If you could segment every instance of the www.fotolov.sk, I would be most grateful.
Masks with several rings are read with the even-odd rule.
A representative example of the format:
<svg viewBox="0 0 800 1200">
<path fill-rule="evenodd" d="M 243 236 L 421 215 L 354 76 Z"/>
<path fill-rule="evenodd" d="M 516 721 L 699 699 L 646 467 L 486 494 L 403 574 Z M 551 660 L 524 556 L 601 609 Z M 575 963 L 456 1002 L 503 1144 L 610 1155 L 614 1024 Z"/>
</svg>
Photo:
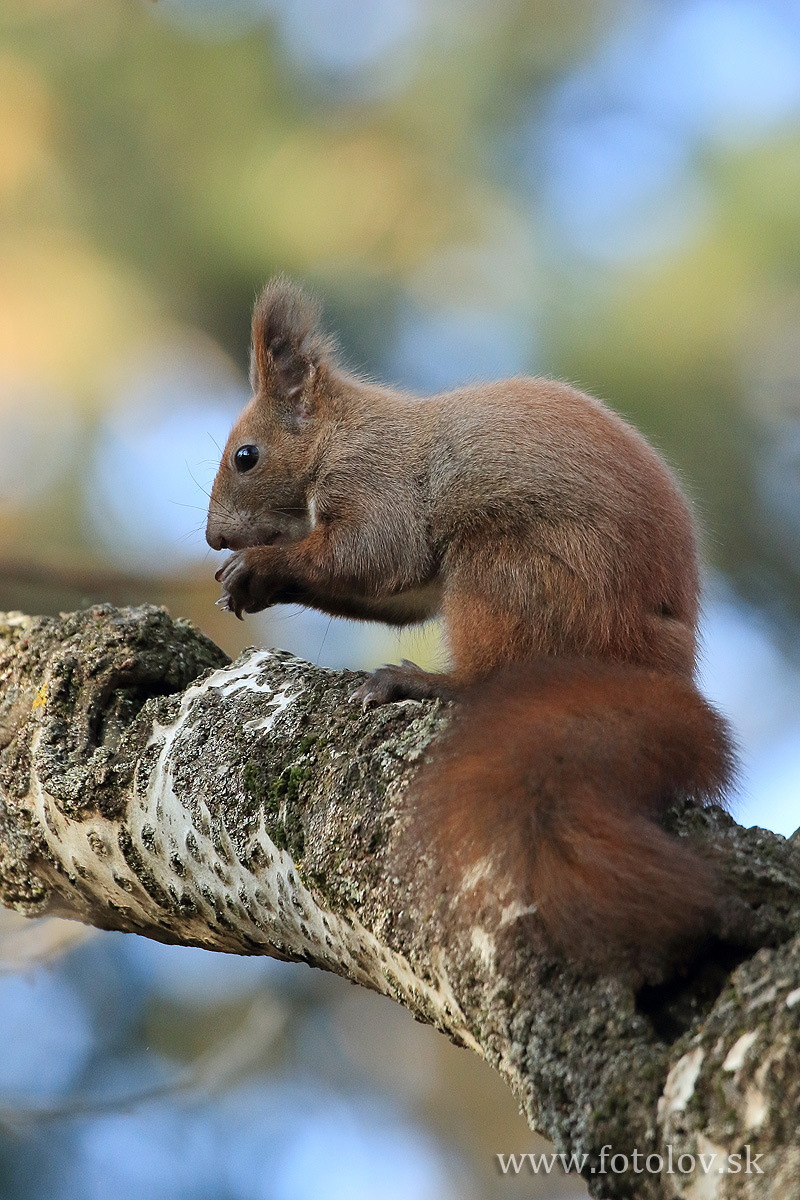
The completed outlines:
<svg viewBox="0 0 800 1200">
<path fill-rule="evenodd" d="M 630 1171 L 636 1174 L 673 1174 L 687 1176 L 697 1174 L 765 1174 L 757 1161 L 764 1156 L 759 1153 L 752 1153 L 750 1145 L 743 1146 L 740 1152 L 726 1155 L 715 1151 L 703 1153 L 674 1155 L 672 1145 L 666 1145 L 664 1154 L 652 1153 L 646 1155 L 635 1149 L 631 1154 L 614 1153 L 612 1145 L 606 1145 L 601 1150 L 598 1163 L 589 1168 L 589 1174 L 624 1174 Z M 526 1152 L 519 1154 L 496 1154 L 501 1175 L 550 1174 L 559 1164 L 565 1173 L 585 1173 L 589 1158 L 589 1154 L 541 1153 Z"/>
</svg>

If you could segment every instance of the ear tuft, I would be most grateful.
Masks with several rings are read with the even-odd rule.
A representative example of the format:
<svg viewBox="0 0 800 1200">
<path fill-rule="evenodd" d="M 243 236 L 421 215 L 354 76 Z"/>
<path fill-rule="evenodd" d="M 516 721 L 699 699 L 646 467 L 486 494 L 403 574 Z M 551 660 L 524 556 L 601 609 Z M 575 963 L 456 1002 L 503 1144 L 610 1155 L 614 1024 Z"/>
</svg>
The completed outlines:
<svg viewBox="0 0 800 1200">
<path fill-rule="evenodd" d="M 282 274 L 270 280 L 259 295 L 253 311 L 252 332 L 251 382 L 255 391 L 262 389 L 274 395 L 276 399 L 292 402 L 298 398 L 320 365 L 332 357 L 334 344 L 320 329 L 321 306 Z"/>
</svg>

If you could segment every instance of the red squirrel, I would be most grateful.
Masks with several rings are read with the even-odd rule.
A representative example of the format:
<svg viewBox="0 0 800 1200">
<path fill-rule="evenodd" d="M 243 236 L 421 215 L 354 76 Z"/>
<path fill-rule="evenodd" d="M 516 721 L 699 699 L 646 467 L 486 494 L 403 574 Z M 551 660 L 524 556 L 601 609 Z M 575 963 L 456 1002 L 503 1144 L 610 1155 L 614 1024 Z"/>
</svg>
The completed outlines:
<svg viewBox="0 0 800 1200">
<path fill-rule="evenodd" d="M 601 402 L 557 380 L 518 378 L 466 387 L 425 399 L 361 379 L 339 365 L 333 342 L 321 331 L 318 305 L 282 276 L 265 286 L 252 313 L 251 399 L 232 428 L 211 493 L 206 535 L 210 547 L 234 551 L 217 573 L 223 604 L 239 617 L 287 601 L 338 615 L 404 625 L 441 615 L 452 663 L 447 673 L 428 673 L 409 662 L 376 670 L 356 696 L 366 704 L 433 697 L 456 700 L 460 712 L 442 748 L 419 778 L 410 834 L 434 861 L 436 884 L 453 897 L 492 893 L 507 915 L 535 910 L 553 947 L 583 960 L 671 948 L 712 925 L 717 901 L 713 872 L 703 859 L 659 826 L 669 804 L 688 796 L 702 805 L 723 800 L 734 761 L 726 725 L 694 686 L 699 586 L 696 534 L 689 507 L 670 469 L 642 436 Z"/>
</svg>

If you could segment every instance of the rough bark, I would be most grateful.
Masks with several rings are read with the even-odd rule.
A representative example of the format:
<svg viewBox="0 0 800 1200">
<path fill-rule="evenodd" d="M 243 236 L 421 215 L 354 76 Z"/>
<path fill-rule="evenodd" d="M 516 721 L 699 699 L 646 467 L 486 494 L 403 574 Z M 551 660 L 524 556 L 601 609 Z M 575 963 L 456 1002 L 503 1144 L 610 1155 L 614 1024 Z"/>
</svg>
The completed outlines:
<svg viewBox="0 0 800 1200">
<path fill-rule="evenodd" d="M 537 934 L 534 914 L 510 911 L 462 928 L 422 885 L 426 862 L 402 874 L 390 868 L 410 779 L 449 714 L 439 703 L 400 702 L 366 713 L 346 702 L 360 677 L 315 668 L 280 651 L 248 650 L 234 663 L 190 625 L 152 607 L 118 610 L 105 606 L 57 618 L 0 617 L 0 900 L 29 915 L 56 914 L 111 928 L 233 953 L 266 954 L 307 962 L 394 997 L 416 1016 L 484 1057 L 506 1078 L 532 1125 L 569 1153 L 587 1154 L 584 1174 L 595 1197 L 702 1198 L 800 1197 L 800 843 L 757 829 L 744 831 L 720 810 L 676 810 L 673 829 L 716 853 L 748 930 L 749 949 L 721 943 L 708 947 L 702 961 L 658 986 L 645 986 L 623 973 L 587 977 L 549 955 Z M 739 1173 L 720 1173 L 721 1158 L 681 1175 L 680 1156 L 743 1154 Z M 664 1171 L 647 1170 L 647 1155 L 663 1155 Z M 614 1170 L 613 1155 L 628 1157 L 628 1170 Z M 746 1145 L 760 1158 L 747 1174 Z"/>
</svg>

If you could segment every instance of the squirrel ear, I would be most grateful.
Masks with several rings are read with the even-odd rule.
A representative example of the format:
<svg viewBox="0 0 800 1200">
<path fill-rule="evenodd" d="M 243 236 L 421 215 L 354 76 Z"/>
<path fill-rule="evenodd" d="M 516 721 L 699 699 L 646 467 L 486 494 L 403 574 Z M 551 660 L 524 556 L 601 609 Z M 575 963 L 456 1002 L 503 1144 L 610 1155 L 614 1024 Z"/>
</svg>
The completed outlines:
<svg viewBox="0 0 800 1200">
<path fill-rule="evenodd" d="M 313 381 L 319 366 L 330 358 L 332 351 L 331 341 L 319 330 L 320 305 L 305 294 L 283 275 L 272 279 L 263 289 L 255 304 L 252 325 L 251 383 L 256 394 L 260 393 L 276 404 L 284 418 L 296 428 L 314 415 Z"/>
</svg>

